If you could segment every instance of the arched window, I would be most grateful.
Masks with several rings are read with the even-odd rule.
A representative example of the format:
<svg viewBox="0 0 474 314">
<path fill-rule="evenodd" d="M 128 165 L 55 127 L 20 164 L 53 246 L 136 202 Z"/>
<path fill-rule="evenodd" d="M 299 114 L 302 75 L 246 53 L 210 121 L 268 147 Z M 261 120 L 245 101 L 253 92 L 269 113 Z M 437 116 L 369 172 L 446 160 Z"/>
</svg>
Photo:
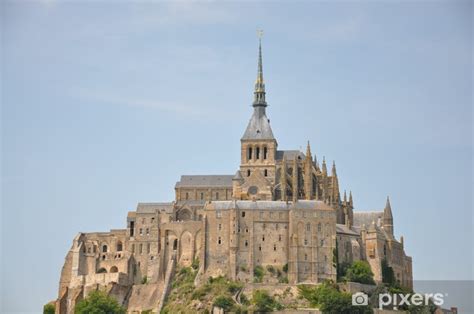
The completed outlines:
<svg viewBox="0 0 474 314">
<path fill-rule="evenodd" d="M 256 159 L 259 159 L 260 157 L 260 147 L 256 147 Z"/>
<path fill-rule="evenodd" d="M 143 244 L 140 243 L 139 246 L 139 254 L 142 254 L 143 252 Z"/>
<path fill-rule="evenodd" d="M 247 176 L 250 176 L 251 172 L 251 171 L 249 168 L 247 171 Z"/>
<path fill-rule="evenodd" d="M 187 191 L 185 195 L 186 200 L 190 199 L 189 198 L 189 194 Z"/>
<path fill-rule="evenodd" d="M 173 243 L 173 250 L 177 250 L 178 241 L 176 238 Z"/>
<path fill-rule="evenodd" d="M 216 192 L 216 200 L 220 199 L 219 198 L 219 192 Z"/>
<path fill-rule="evenodd" d="M 264 171 L 264 176 L 267 177 L 268 175 L 268 171 L 266 168 Z"/>
<path fill-rule="evenodd" d="M 307 223 L 306 226 L 306 231 L 311 231 L 311 227 L 310 223 Z"/>
<path fill-rule="evenodd" d="M 221 237 L 218 237 L 218 244 L 220 245 L 222 241 L 221 242 Z"/>
<path fill-rule="evenodd" d="M 263 159 L 267 159 L 267 156 L 268 150 L 266 146 L 263 148 Z"/>
<path fill-rule="evenodd" d="M 117 273 L 118 272 L 118 268 L 116 266 L 112 266 L 110 269 L 110 273 Z"/>
<path fill-rule="evenodd" d="M 252 147 L 249 147 L 248 150 L 248 159 L 251 160 L 252 158 Z"/>
<path fill-rule="evenodd" d="M 97 273 L 107 273 L 107 270 L 105 268 L 101 268 L 97 270 Z"/>
<path fill-rule="evenodd" d="M 151 248 L 151 246 L 149 242 L 147 245 L 147 254 L 150 254 Z"/>
<path fill-rule="evenodd" d="M 103 245 L 102 248 L 102 252 L 105 253 L 106 253 L 108 249 L 107 246 L 108 245 Z"/>
<path fill-rule="evenodd" d="M 118 241 L 117 245 L 117 249 L 115 250 L 119 251 L 122 251 L 123 249 L 123 245 L 121 241 Z"/>
</svg>

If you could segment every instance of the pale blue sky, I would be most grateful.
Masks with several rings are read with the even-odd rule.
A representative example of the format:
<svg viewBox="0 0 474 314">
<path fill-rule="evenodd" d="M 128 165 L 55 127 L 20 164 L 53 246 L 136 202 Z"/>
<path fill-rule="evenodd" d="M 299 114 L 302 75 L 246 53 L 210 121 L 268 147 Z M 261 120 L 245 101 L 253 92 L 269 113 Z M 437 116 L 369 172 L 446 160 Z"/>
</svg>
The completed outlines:
<svg viewBox="0 0 474 314">
<path fill-rule="evenodd" d="M 382 209 L 387 195 L 391 196 L 396 236 L 404 235 L 407 254 L 413 255 L 415 279 L 472 279 L 472 38 L 472 5 L 468 2 L 320 2 L 221 3 L 79 2 L 60 3 L 55 1 L 1 2 L 2 171 L 2 227 L 1 312 L 40 312 L 43 304 L 56 297 L 61 266 L 76 233 L 126 227 L 126 212 L 134 209 L 138 201 L 173 201 L 175 183 L 181 174 L 233 174 L 239 165 L 239 140 L 251 115 L 252 88 L 256 73 L 257 45 L 255 29 L 264 28 L 264 73 L 267 89 L 268 113 L 280 149 L 303 148 L 308 139 L 318 157 L 336 161 L 341 188 L 353 191 L 356 210 Z"/>
</svg>

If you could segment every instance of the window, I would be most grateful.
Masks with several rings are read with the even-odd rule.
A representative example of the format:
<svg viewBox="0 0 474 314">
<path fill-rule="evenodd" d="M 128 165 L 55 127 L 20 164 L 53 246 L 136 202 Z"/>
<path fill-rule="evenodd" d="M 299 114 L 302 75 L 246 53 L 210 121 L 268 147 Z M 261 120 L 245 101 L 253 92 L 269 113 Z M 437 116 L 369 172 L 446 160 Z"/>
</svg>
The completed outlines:
<svg viewBox="0 0 474 314">
<path fill-rule="evenodd" d="M 308 244 L 308 240 L 306 239 L 304 239 L 304 245 L 306 246 Z"/>
<path fill-rule="evenodd" d="M 245 213 L 244 210 L 241 214 L 242 217 L 245 217 Z"/>
<path fill-rule="evenodd" d="M 260 147 L 256 147 L 256 159 L 259 159 L 260 157 Z"/>
<path fill-rule="evenodd" d="M 264 176 L 267 177 L 268 175 L 268 171 L 266 168 L 264 171 Z"/>
<path fill-rule="evenodd" d="M 204 194 L 202 191 L 200 194 L 200 199 L 203 200 L 204 198 Z"/>
<path fill-rule="evenodd" d="M 249 160 L 252 159 L 252 147 L 249 147 L 248 150 L 248 158 Z"/>
<path fill-rule="evenodd" d="M 135 253 L 135 244 L 132 244 L 132 253 Z"/>
<path fill-rule="evenodd" d="M 134 235 L 134 225 L 135 227 L 134 223 L 135 223 L 134 221 L 130 221 L 130 237 L 133 237 Z"/>
<path fill-rule="evenodd" d="M 218 200 L 219 198 L 219 192 L 216 192 L 216 194 L 215 199 Z"/>
<path fill-rule="evenodd" d="M 247 248 L 248 244 L 248 240 L 245 240 L 245 245 Z"/>
<path fill-rule="evenodd" d="M 306 253 L 304 256 L 304 260 L 306 261 L 308 256 L 307 255 Z"/>
<path fill-rule="evenodd" d="M 143 230 L 141 227 L 139 230 L 139 234 L 142 235 L 143 235 Z"/>
<path fill-rule="evenodd" d="M 321 247 L 324 246 L 324 240 L 322 240 L 321 239 L 320 244 Z"/>
<path fill-rule="evenodd" d="M 274 250 L 274 251 L 278 250 L 276 249 L 276 245 L 275 244 L 273 248 Z"/>
<path fill-rule="evenodd" d="M 318 232 L 321 232 L 321 223 L 318 223 L 318 227 L 316 228 L 318 228 Z"/>
<path fill-rule="evenodd" d="M 261 245 L 259 245 L 259 251 L 263 250 L 262 249 Z"/>
<path fill-rule="evenodd" d="M 122 251 L 123 249 L 123 245 L 121 241 L 118 241 L 117 245 L 117 249 L 115 250 L 119 251 Z"/>
<path fill-rule="evenodd" d="M 267 159 L 267 155 L 268 151 L 267 147 L 264 147 L 263 150 L 263 159 Z"/>
<path fill-rule="evenodd" d="M 155 218 L 153 216 L 151 219 L 151 223 L 154 223 Z"/>
<path fill-rule="evenodd" d="M 279 225 L 277 222 L 275 225 L 275 229 L 278 230 L 279 229 Z"/>
<path fill-rule="evenodd" d="M 311 228 L 310 223 L 307 223 L 306 226 L 306 231 L 311 231 Z"/>
<path fill-rule="evenodd" d="M 218 230 L 220 231 L 222 229 L 222 225 L 220 224 L 218 224 Z"/>
<path fill-rule="evenodd" d="M 282 236 L 280 234 L 279 236 L 279 241 L 283 240 L 282 239 Z"/>
<path fill-rule="evenodd" d="M 139 254 L 142 254 L 143 252 L 143 245 L 141 244 L 139 244 Z"/>
<path fill-rule="evenodd" d="M 146 222 L 145 218 L 142 218 L 142 224 L 145 224 Z"/>
<path fill-rule="evenodd" d="M 186 192 L 185 197 L 186 200 L 190 199 L 189 198 L 189 194 L 190 193 Z"/>
<path fill-rule="evenodd" d="M 146 235 L 149 235 L 149 228 L 146 228 Z"/>
<path fill-rule="evenodd" d="M 247 171 L 247 176 L 250 176 L 251 172 L 249 168 Z"/>
<path fill-rule="evenodd" d="M 220 246 L 221 242 L 222 244 L 221 237 L 218 237 L 218 243 Z"/>
<path fill-rule="evenodd" d="M 149 242 L 147 245 L 147 254 L 150 254 L 151 248 L 151 246 Z"/>
<path fill-rule="evenodd" d="M 247 234 L 249 231 L 247 227 L 245 231 L 246 231 Z"/>
<path fill-rule="evenodd" d="M 265 236 L 262 236 L 262 241 L 265 241 Z"/>
<path fill-rule="evenodd" d="M 108 245 L 103 245 L 102 248 L 102 252 L 106 253 L 108 249 L 107 246 Z"/>
</svg>

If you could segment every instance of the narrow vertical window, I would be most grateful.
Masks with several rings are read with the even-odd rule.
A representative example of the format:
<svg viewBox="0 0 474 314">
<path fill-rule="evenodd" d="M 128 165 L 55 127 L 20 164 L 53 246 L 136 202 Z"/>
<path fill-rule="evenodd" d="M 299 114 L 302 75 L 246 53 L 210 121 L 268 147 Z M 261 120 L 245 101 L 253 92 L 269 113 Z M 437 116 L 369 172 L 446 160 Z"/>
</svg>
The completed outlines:
<svg viewBox="0 0 474 314">
<path fill-rule="evenodd" d="M 204 194 L 202 191 L 200 194 L 200 199 L 203 200 L 204 198 Z"/>
<path fill-rule="evenodd" d="M 189 198 L 189 194 L 190 193 L 186 192 L 185 197 L 186 200 L 190 199 Z"/>
<path fill-rule="evenodd" d="M 256 159 L 260 159 L 260 147 L 256 147 Z"/>
<path fill-rule="evenodd" d="M 216 200 L 220 199 L 219 198 L 219 192 L 216 192 Z"/>
<path fill-rule="evenodd" d="M 267 177 L 268 175 L 268 171 L 266 168 L 264 171 L 264 176 Z"/>
<path fill-rule="evenodd" d="M 248 150 L 248 159 L 251 160 L 252 158 L 252 147 L 249 147 Z"/>
<path fill-rule="evenodd" d="M 251 172 L 251 171 L 249 168 L 247 171 L 247 176 L 250 176 Z"/>
<path fill-rule="evenodd" d="M 267 155 L 268 151 L 267 147 L 264 147 L 263 150 L 263 159 L 267 159 Z"/>
</svg>

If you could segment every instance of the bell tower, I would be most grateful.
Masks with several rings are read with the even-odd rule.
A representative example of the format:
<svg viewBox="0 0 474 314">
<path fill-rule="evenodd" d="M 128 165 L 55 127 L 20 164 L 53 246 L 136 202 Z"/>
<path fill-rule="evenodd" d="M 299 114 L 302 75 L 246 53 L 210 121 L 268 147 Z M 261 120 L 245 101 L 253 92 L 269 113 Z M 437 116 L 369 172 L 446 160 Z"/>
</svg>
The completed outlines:
<svg viewBox="0 0 474 314">
<path fill-rule="evenodd" d="M 271 199 L 273 186 L 275 181 L 275 161 L 277 146 L 277 142 L 274 136 L 270 125 L 270 121 L 266 115 L 266 109 L 267 105 L 265 97 L 266 96 L 265 87 L 263 76 L 262 49 L 261 42 L 261 32 L 259 33 L 258 67 L 257 76 L 254 87 L 253 113 L 241 140 L 241 156 L 240 173 L 244 182 L 253 180 L 253 184 L 249 183 L 249 198 L 254 198 L 265 191 L 265 196 L 256 197 L 258 198 Z"/>
</svg>

